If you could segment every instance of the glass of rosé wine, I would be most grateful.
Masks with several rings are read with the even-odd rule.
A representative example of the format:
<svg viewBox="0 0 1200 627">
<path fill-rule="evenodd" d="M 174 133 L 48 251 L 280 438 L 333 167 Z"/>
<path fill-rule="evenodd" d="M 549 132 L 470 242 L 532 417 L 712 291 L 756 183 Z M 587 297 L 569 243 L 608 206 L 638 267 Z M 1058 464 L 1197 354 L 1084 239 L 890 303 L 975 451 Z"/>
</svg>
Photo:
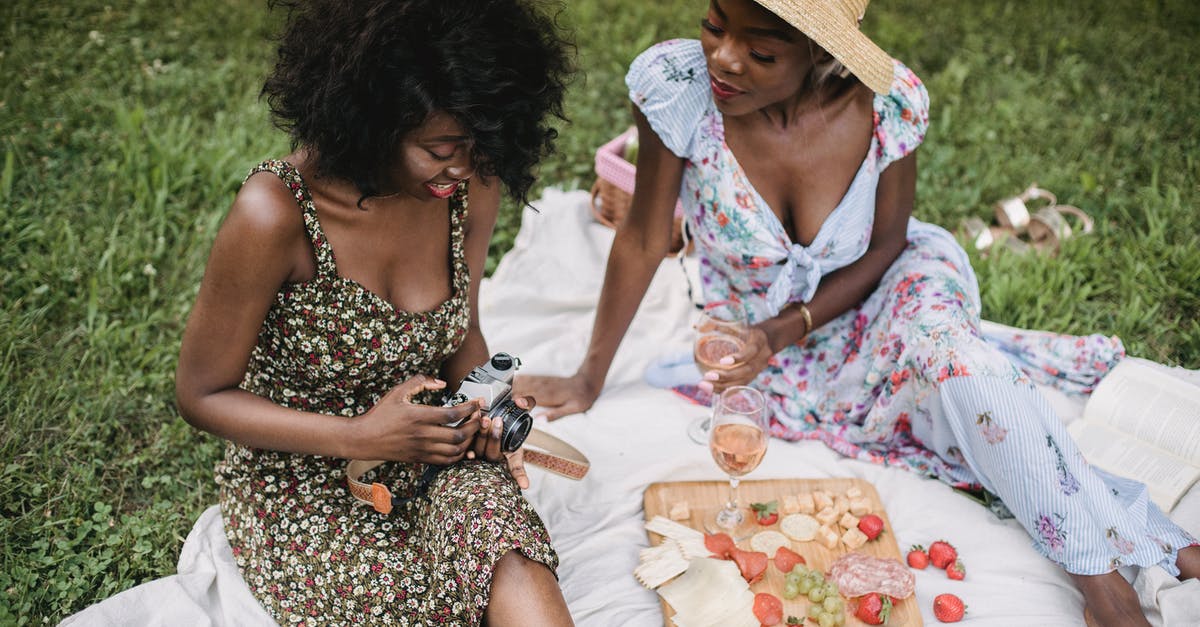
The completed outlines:
<svg viewBox="0 0 1200 627">
<path fill-rule="evenodd" d="M 693 354 L 695 363 L 702 375 L 712 370 L 727 369 L 737 364 L 721 364 L 722 359 L 734 355 L 744 348 L 748 331 L 747 317 L 741 303 L 734 301 L 725 301 L 708 304 L 701 312 L 695 325 L 696 335 Z M 704 416 L 693 421 L 688 428 L 688 436 L 698 444 L 708 444 L 712 416 Z"/>
<path fill-rule="evenodd" d="M 709 445 L 714 461 L 730 477 L 730 496 L 726 504 L 707 524 L 712 532 L 726 532 L 735 537 L 743 534 L 738 533 L 749 520 L 738 504 L 738 487 L 741 477 L 756 469 L 765 454 L 768 442 L 767 419 L 764 395 L 756 389 L 745 386 L 734 386 L 723 391 L 715 402 Z"/>
</svg>

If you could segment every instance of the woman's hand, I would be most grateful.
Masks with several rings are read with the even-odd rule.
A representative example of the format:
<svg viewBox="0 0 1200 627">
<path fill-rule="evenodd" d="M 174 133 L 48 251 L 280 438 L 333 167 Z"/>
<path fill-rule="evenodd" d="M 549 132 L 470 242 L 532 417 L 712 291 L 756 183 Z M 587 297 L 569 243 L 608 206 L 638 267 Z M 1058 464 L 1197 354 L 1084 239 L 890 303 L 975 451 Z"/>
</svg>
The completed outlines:
<svg viewBox="0 0 1200 627">
<path fill-rule="evenodd" d="M 730 387 L 749 384 L 764 370 L 773 354 L 766 332 L 757 326 L 750 326 L 744 338 L 745 346 L 738 352 L 720 359 L 720 366 L 705 373 L 699 387 L 707 391 L 719 393 Z"/>
<path fill-rule="evenodd" d="M 530 485 L 523 461 L 523 448 L 510 453 L 505 453 L 502 449 L 502 436 L 505 425 L 502 418 L 494 420 L 485 414 L 481 414 L 481 428 L 476 435 L 471 449 L 467 454 L 468 459 L 482 459 L 495 462 L 505 458 L 509 472 L 522 490 L 527 489 Z M 528 411 L 534 408 L 537 402 L 530 396 L 519 396 L 513 398 L 515 404 L 522 409 Z"/>
<path fill-rule="evenodd" d="M 413 403 L 412 398 L 422 391 L 444 389 L 446 382 L 419 374 L 405 381 L 391 390 L 371 409 L 361 416 L 349 421 L 348 457 L 358 459 L 373 459 L 443 465 L 448 465 L 463 459 L 480 427 L 482 417 L 479 402 L 474 400 L 452 407 L 435 407 Z M 446 426 L 464 419 L 457 427 Z"/>
<path fill-rule="evenodd" d="M 599 390 L 588 382 L 581 374 L 568 377 L 530 376 L 517 376 L 514 383 L 514 394 L 528 395 L 537 398 L 546 418 L 552 421 L 567 415 L 584 412 L 592 406 L 599 394 Z"/>
</svg>

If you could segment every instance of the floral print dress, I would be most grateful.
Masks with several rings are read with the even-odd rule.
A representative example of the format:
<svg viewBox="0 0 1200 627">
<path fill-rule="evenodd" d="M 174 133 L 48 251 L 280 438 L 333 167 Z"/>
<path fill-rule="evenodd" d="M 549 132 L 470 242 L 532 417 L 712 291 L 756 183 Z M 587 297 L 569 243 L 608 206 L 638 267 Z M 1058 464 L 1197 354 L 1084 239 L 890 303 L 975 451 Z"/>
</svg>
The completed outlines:
<svg viewBox="0 0 1200 627">
<path fill-rule="evenodd" d="M 1031 534 L 1038 550 L 1076 574 L 1097 574 L 1125 564 L 1160 565 L 1174 573 L 1177 549 L 1195 542 L 1149 502 L 1145 487 L 1089 468 L 1054 411 L 1032 383 L 1049 383 L 1069 392 L 1087 393 L 1125 353 L 1118 339 L 1101 336 L 1074 337 L 1041 332 L 1003 331 L 985 337 L 981 331 L 979 290 L 966 253 L 945 229 L 913 219 L 908 223 L 908 245 L 864 303 L 816 329 L 803 342 L 778 352 L 752 384 L 767 395 L 773 436 L 786 439 L 816 439 L 847 456 L 931 475 L 958 487 L 983 488 L 996 495 Z M 772 317 L 791 302 L 809 302 L 826 274 L 856 261 L 869 247 L 879 175 L 889 164 L 918 148 L 928 124 L 928 95 L 916 75 L 896 61 L 891 92 L 874 98 L 874 131 L 869 151 L 843 198 L 810 244 L 795 243 L 750 182 L 725 141 L 723 119 L 713 102 L 704 55 L 698 40 L 672 40 L 652 46 L 635 60 L 626 78 L 631 97 L 667 147 L 686 162 L 680 193 L 688 228 L 700 257 L 700 274 L 705 301 L 741 301 L 753 323 Z"/>
<path fill-rule="evenodd" d="M 354 501 L 347 489 L 344 473 L 346 460 L 254 449 L 230 443 L 216 473 L 226 532 L 244 580 L 269 613 L 281 624 L 316 625 L 373 624 L 402 625 L 479 625 L 488 603 L 493 567 L 511 549 L 556 570 L 557 558 L 542 522 L 502 464 L 479 461 L 459 463 L 440 472 L 428 489 L 428 499 L 416 498 L 387 516 Z M 250 172 L 274 172 L 296 197 L 316 257 L 317 275 L 310 281 L 284 285 L 268 313 L 241 387 L 287 408 L 348 417 L 362 415 L 389 389 L 418 373 L 437 375 L 441 362 L 456 351 L 467 333 L 469 278 L 462 243 L 467 206 L 465 185 L 449 201 L 452 239 L 453 295 L 434 310 L 420 314 L 401 311 L 355 282 L 338 276 L 333 252 L 318 221 L 316 208 L 297 170 L 286 162 L 269 160 Z M 397 497 L 412 495 L 425 467 L 419 464 L 385 463 L 366 480 L 386 483 Z"/>
</svg>

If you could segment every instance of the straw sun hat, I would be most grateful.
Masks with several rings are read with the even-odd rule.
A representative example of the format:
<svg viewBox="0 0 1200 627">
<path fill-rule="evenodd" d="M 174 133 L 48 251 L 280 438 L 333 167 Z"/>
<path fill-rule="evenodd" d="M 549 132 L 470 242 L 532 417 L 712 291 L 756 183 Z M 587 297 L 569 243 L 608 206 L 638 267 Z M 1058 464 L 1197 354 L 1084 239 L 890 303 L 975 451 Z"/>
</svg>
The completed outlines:
<svg viewBox="0 0 1200 627">
<path fill-rule="evenodd" d="M 759 4 L 775 14 L 803 33 L 838 60 L 861 81 L 876 93 L 886 95 L 890 90 L 893 77 L 893 63 L 891 57 L 861 32 L 858 27 L 870 0 L 754 0 Z"/>
</svg>

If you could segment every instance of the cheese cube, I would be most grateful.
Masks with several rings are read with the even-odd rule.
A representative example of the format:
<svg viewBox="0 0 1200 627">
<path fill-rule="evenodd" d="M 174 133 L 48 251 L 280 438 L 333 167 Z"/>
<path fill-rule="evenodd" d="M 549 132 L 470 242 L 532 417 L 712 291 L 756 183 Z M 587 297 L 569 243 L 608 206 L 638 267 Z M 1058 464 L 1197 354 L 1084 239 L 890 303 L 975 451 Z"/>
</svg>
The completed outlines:
<svg viewBox="0 0 1200 627">
<path fill-rule="evenodd" d="M 828 526 L 822 526 L 817 533 L 817 541 L 828 549 L 833 549 L 837 546 L 839 539 L 838 533 Z"/>
<path fill-rule="evenodd" d="M 852 550 L 856 549 L 863 545 L 867 540 L 867 536 L 862 531 L 855 527 L 846 530 L 841 536 L 841 540 L 846 546 Z"/>
</svg>

